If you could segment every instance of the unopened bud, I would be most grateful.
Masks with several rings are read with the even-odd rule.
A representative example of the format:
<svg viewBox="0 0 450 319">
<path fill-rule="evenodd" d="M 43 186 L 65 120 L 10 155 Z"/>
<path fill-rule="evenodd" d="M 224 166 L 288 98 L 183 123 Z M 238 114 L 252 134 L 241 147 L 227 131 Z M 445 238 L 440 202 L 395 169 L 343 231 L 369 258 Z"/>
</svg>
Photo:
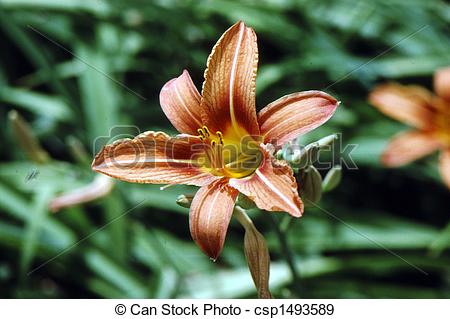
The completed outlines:
<svg viewBox="0 0 450 319">
<path fill-rule="evenodd" d="M 49 159 L 49 155 L 41 146 L 28 123 L 23 119 L 17 111 L 13 110 L 8 114 L 11 125 L 12 130 L 20 145 L 29 158 L 33 161 L 37 163 L 46 163 Z"/>
<path fill-rule="evenodd" d="M 303 168 L 307 167 L 317 161 L 318 157 L 319 148 L 317 142 L 309 144 L 295 153 L 294 153 L 290 161 L 290 163 L 294 166 L 299 168 Z"/>
<path fill-rule="evenodd" d="M 190 208 L 193 198 L 193 195 L 188 195 L 182 194 L 177 197 L 176 202 L 179 206 L 187 208 Z"/>
<path fill-rule="evenodd" d="M 310 166 L 303 172 L 303 176 L 301 177 L 302 181 L 300 189 L 300 193 L 302 197 L 311 202 L 314 203 L 318 202 L 320 200 L 322 193 L 322 178 L 320 174 L 314 166 Z"/>
<path fill-rule="evenodd" d="M 329 170 L 324 179 L 322 183 L 322 188 L 323 192 L 327 192 L 332 190 L 338 186 L 341 180 L 342 176 L 342 169 L 340 165 L 336 165 Z"/>
<path fill-rule="evenodd" d="M 246 230 L 244 240 L 244 248 L 247 261 L 253 280 L 258 291 L 258 297 L 264 299 L 270 299 L 272 296 L 269 290 L 270 261 L 270 257 L 267 245 L 263 235 L 253 227 L 254 228 Z"/>
<path fill-rule="evenodd" d="M 258 231 L 248 215 L 247 215 L 243 209 L 237 206 L 234 211 L 236 217 L 245 229 L 244 246 L 244 251 L 249 269 L 251 273 L 252 278 L 257 289 L 259 298 L 267 299 L 272 298 L 269 288 L 270 264 L 270 257 L 268 248 L 264 236 Z"/>
<path fill-rule="evenodd" d="M 317 141 L 316 142 L 320 148 L 327 146 L 331 144 L 336 140 L 338 139 L 338 135 L 337 134 L 333 134 L 328 136 L 327 136 Z"/>
<path fill-rule="evenodd" d="M 287 161 L 291 161 L 293 153 L 292 147 L 292 143 L 287 143 L 289 144 L 285 144 L 281 150 L 281 159 L 283 159 Z"/>
</svg>

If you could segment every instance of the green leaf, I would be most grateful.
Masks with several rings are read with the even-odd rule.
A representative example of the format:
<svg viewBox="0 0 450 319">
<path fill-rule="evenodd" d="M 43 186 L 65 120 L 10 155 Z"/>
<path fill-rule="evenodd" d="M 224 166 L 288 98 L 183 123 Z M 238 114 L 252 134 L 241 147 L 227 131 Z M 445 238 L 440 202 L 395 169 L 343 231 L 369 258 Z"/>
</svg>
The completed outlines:
<svg viewBox="0 0 450 319">
<path fill-rule="evenodd" d="M 89 250 L 86 255 L 86 261 L 91 270 L 97 275 L 121 290 L 123 294 L 121 298 L 146 298 L 150 295 L 143 284 L 143 280 L 129 271 L 125 269 L 103 254 L 94 250 Z"/>
<path fill-rule="evenodd" d="M 31 91 L 26 89 L 7 87 L 2 87 L 0 90 L 0 101 L 18 106 L 23 108 L 38 115 L 55 119 L 61 121 L 68 121 L 74 116 L 70 108 L 60 97 Z"/>
<path fill-rule="evenodd" d="M 111 10 L 110 6 L 107 2 L 99 1 L 72 0 L 71 1 L 59 0 L 2 0 L 1 3 L 5 8 L 10 9 L 30 9 L 59 10 L 71 12 L 85 11 L 101 16 L 107 16 Z"/>
<path fill-rule="evenodd" d="M 54 195 L 54 189 L 48 186 L 44 186 L 35 194 L 31 212 L 32 216 L 28 221 L 23 238 L 22 247 L 22 251 L 20 261 L 20 269 L 22 276 L 28 271 L 33 259 L 37 252 L 37 245 L 48 211 L 48 204 L 50 200 Z"/>
<path fill-rule="evenodd" d="M 182 297 L 201 298 L 242 298 L 256 293 L 252 279 L 248 269 L 246 267 L 230 270 L 216 270 L 213 274 L 195 275 L 188 277 L 184 286 Z M 312 278 L 335 271 L 341 268 L 338 261 L 332 258 L 312 258 L 305 259 L 298 263 L 297 267 L 302 270 L 302 278 Z M 271 262 L 270 279 L 269 287 L 274 291 L 287 284 L 291 281 L 290 270 L 286 264 L 279 262 Z"/>
</svg>

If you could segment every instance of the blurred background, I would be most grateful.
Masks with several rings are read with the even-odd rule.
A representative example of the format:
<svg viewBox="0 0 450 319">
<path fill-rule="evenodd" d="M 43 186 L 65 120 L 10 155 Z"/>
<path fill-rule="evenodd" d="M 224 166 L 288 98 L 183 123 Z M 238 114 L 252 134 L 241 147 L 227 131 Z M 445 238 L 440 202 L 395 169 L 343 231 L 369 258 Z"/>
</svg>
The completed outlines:
<svg viewBox="0 0 450 319">
<path fill-rule="evenodd" d="M 367 95 L 376 84 L 389 81 L 422 85 L 431 89 L 433 70 L 450 64 L 450 7 L 447 2 L 435 0 L 317 1 L 307 0 L 201 1 L 13 0 L 0 0 L 0 276 L 0 298 L 173 298 L 218 298 L 255 297 L 256 293 L 244 257 L 242 227 L 233 220 L 221 258 L 214 264 L 195 246 L 189 235 L 188 209 L 180 207 L 174 202 L 179 194 L 196 192 L 191 188 L 176 186 L 161 191 L 158 185 L 141 185 L 117 182 L 109 195 L 89 203 L 51 213 L 48 206 L 54 196 L 91 184 L 96 175 L 89 168 L 94 153 L 113 136 L 135 135 L 146 130 L 161 130 L 176 134 L 159 106 L 159 91 L 165 82 L 187 69 L 200 89 L 207 57 L 212 47 L 223 32 L 239 19 L 254 28 L 258 36 L 260 59 L 257 87 L 257 104 L 259 108 L 285 94 L 310 89 L 325 90 L 343 102 L 334 117 L 325 125 L 306 136 L 304 140 L 313 140 L 332 133 L 342 133 L 342 145 L 357 144 L 350 154 L 358 170 L 345 170 L 341 186 L 325 195 L 319 204 L 324 210 L 309 207 L 302 218 L 294 221 L 286 236 L 301 278 L 294 283 L 267 212 L 251 212 L 254 222 L 268 240 L 272 259 L 271 286 L 274 296 L 280 298 L 450 298 L 450 194 L 439 178 L 436 154 L 399 169 L 384 169 L 379 162 L 379 155 L 392 135 L 406 129 L 404 125 L 387 118 L 368 104 Z M 32 156 L 19 144 L 24 137 L 17 125 L 19 113 L 29 125 L 42 146 L 39 156 Z"/>
</svg>

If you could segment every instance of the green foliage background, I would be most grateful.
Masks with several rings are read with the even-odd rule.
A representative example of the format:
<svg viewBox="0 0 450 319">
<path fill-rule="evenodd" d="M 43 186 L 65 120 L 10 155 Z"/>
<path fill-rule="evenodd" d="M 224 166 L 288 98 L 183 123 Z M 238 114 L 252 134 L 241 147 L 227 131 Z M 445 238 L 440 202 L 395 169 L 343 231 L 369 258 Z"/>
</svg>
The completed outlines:
<svg viewBox="0 0 450 319">
<path fill-rule="evenodd" d="M 242 249 L 243 231 L 239 224 L 232 222 L 222 256 L 214 265 L 189 239 L 188 210 L 175 205 L 176 195 L 194 190 L 179 186 L 160 191 L 159 186 L 118 183 L 112 193 L 103 199 L 54 214 L 49 213 L 47 203 L 54 195 L 89 183 L 94 177 L 88 161 L 73 156 L 71 150 L 81 140 L 91 159 L 97 136 L 108 136 L 113 125 L 136 125 L 141 131 L 162 130 L 175 133 L 159 107 L 158 94 L 164 83 L 187 68 L 199 88 L 207 56 L 219 36 L 236 20 L 243 20 L 257 31 L 260 55 L 257 103 L 260 107 L 285 94 L 308 89 L 322 89 L 338 97 L 343 103 L 331 121 L 306 137 L 312 139 L 336 132 L 342 133 L 344 143 L 359 145 L 351 154 L 360 169 L 345 171 L 341 186 L 325 196 L 319 205 L 338 219 L 321 210 L 308 208 L 304 216 L 294 222 L 288 236 L 301 276 L 300 283 L 293 283 L 266 212 L 251 213 L 255 223 L 268 240 L 272 258 L 271 286 L 275 297 L 330 298 L 450 298 L 450 255 L 449 194 L 438 175 L 436 154 L 396 171 L 382 168 L 377 160 L 389 137 L 407 127 L 384 116 L 367 104 L 367 94 L 376 83 L 391 80 L 430 86 L 434 69 L 450 64 L 450 6 L 445 1 L 397 0 L 355 1 L 270 0 L 250 1 L 201 1 L 0 0 L 0 297 L 14 298 L 167 297 L 256 297 Z M 40 165 L 29 161 L 21 150 L 8 122 L 7 115 L 12 108 L 18 110 L 31 124 L 35 133 L 52 158 L 51 163 Z M 118 133 L 136 134 L 131 127 Z M 32 171 L 39 173 L 30 179 Z"/>
</svg>

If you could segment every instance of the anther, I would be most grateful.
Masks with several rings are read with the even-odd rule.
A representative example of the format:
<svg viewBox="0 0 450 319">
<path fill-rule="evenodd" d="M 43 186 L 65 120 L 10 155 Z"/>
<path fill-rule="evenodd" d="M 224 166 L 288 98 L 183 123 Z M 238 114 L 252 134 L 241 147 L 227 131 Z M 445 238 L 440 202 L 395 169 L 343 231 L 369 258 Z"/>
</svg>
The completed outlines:
<svg viewBox="0 0 450 319">
<path fill-rule="evenodd" d="M 208 138 L 210 135 L 210 133 L 208 128 L 206 127 L 208 126 L 203 126 L 202 128 L 204 132 L 204 133 Z"/>
<path fill-rule="evenodd" d="M 202 129 L 197 129 L 197 133 L 198 132 L 200 136 L 198 137 L 202 136 L 200 137 L 203 137 L 204 139 L 205 135 Z"/>
<path fill-rule="evenodd" d="M 217 131 L 216 134 L 219 138 L 219 144 L 223 145 L 224 144 L 223 141 L 223 136 L 221 132 L 219 131 Z"/>
</svg>

